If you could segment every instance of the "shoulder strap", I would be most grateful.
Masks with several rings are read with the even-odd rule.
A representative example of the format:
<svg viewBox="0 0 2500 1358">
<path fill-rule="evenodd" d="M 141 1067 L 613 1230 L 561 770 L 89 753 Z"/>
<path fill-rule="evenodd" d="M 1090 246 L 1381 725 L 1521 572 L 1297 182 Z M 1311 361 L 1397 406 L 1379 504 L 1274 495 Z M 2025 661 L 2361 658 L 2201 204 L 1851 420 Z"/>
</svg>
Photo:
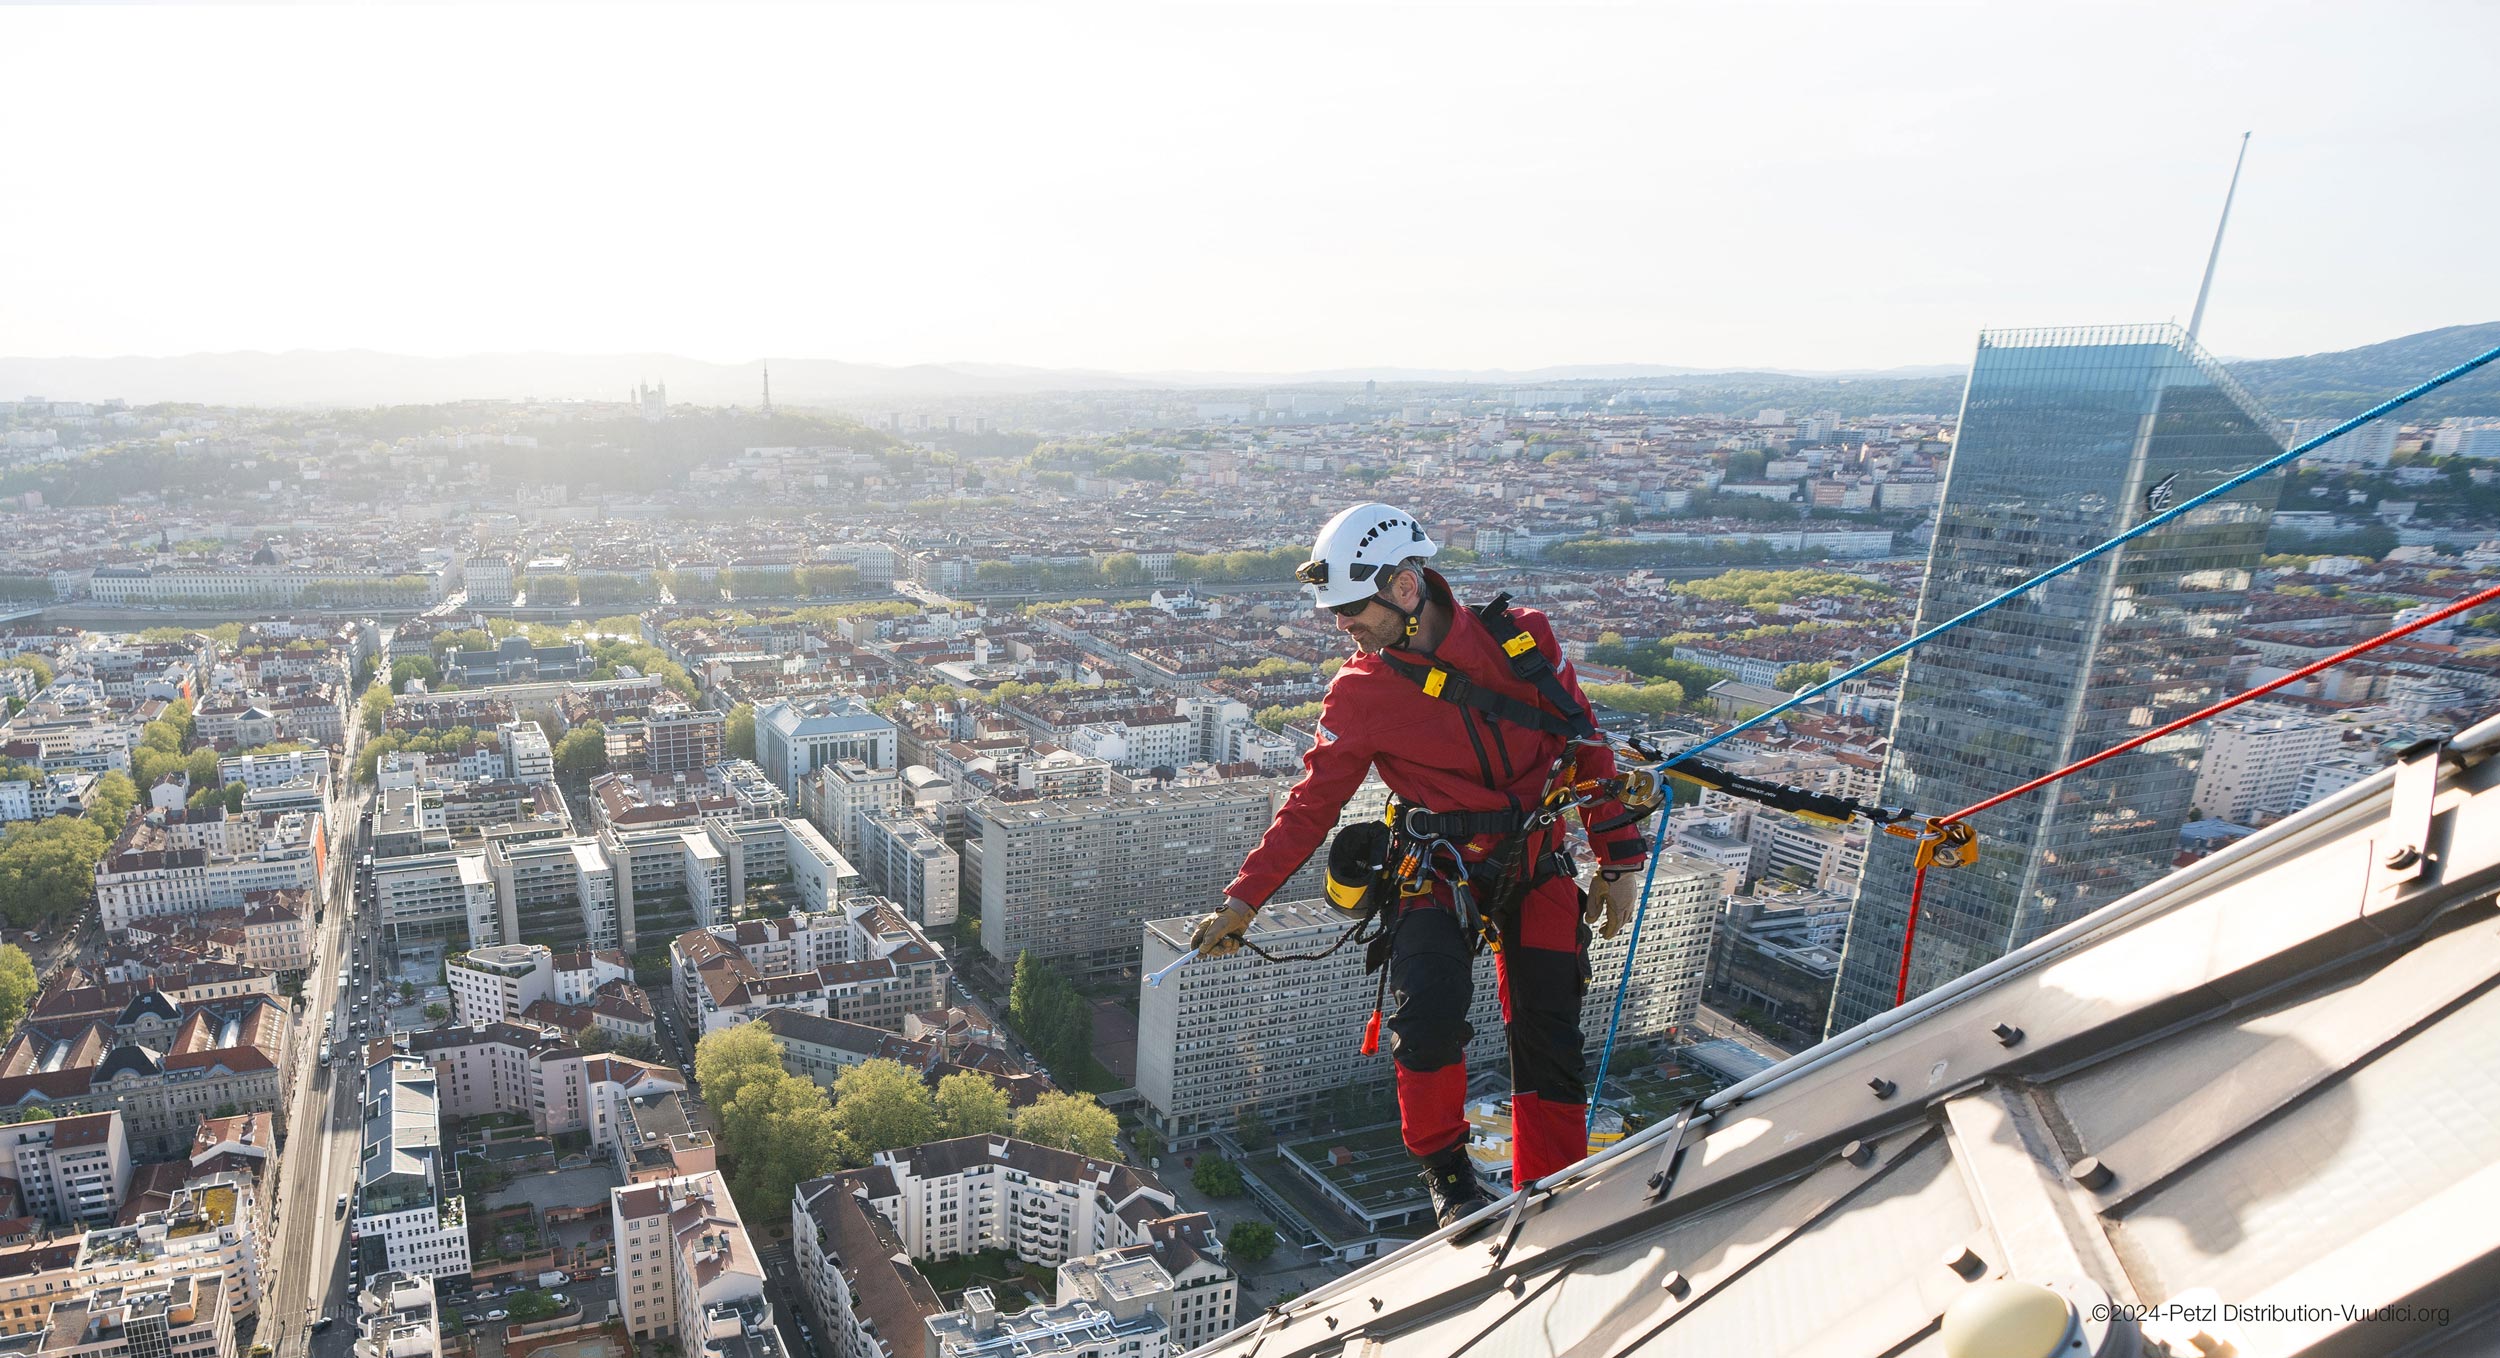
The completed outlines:
<svg viewBox="0 0 2500 1358">
<path fill-rule="evenodd" d="M 1514 677 L 1531 685 L 1553 710 L 1549 711 L 1476 684 L 1461 673 L 1432 661 L 1413 665 L 1387 650 L 1379 652 L 1391 669 L 1417 684 L 1429 696 L 1473 709 L 1493 719 L 1568 739 L 1586 739 L 1595 736 L 1594 724 L 1586 709 L 1569 696 L 1533 635 L 1517 624 L 1508 613 L 1509 595 L 1505 592 L 1474 611 L 1507 656 Z"/>
<path fill-rule="evenodd" d="M 1562 686 L 1552 664 L 1532 634 L 1513 620 L 1508 607 L 1511 595 L 1503 591 L 1476 610 L 1480 620 L 1509 659 L 1514 677 L 1529 684 L 1570 725 L 1567 734 L 1576 739 L 1594 739 L 1597 733 L 1591 713 Z"/>
</svg>

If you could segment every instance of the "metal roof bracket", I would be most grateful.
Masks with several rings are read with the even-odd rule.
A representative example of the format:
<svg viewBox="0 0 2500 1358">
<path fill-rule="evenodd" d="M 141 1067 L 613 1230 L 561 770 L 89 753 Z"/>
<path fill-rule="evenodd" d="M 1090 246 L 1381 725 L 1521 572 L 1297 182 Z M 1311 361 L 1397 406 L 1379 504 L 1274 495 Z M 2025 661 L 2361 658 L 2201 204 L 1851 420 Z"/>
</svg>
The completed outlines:
<svg viewBox="0 0 2500 1358">
<path fill-rule="evenodd" d="M 1694 1121 L 1700 1100 L 1687 1101 L 1677 1116 L 1677 1120 L 1647 1181 L 1648 1199 L 1653 1204 L 1665 1198 L 1670 1191 L 1677 1171 L 1683 1142 Z"/>
<path fill-rule="evenodd" d="M 2400 754 L 2390 794 L 2389 813 L 2384 831 L 2374 842 L 2377 860 L 2373 865 L 2371 889 L 2364 905 L 2367 913 L 2390 904 L 2399 887 L 2422 877 L 2431 854 L 2430 837 L 2439 778 L 2447 742 L 2435 739 L 2418 742 Z"/>
</svg>

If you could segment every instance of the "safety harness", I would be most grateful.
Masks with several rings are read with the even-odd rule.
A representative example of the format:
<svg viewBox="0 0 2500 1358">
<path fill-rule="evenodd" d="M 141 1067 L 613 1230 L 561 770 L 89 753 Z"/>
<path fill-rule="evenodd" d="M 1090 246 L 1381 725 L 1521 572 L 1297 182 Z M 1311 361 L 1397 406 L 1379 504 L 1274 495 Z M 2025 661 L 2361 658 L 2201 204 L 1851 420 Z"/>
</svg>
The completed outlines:
<svg viewBox="0 0 2500 1358">
<path fill-rule="evenodd" d="M 1393 804 L 1389 818 L 1399 894 L 1427 892 L 1434 876 L 1448 882 L 1460 922 L 1482 945 L 1498 949 L 1515 934 L 1519 907 L 1531 890 L 1552 877 L 1576 875 L 1576 864 L 1560 849 L 1531 854 L 1528 847 L 1572 805 L 1584 805 L 1616 790 L 1613 782 L 1584 784 L 1575 777 L 1580 748 L 1603 742 L 1588 708 L 1566 689 L 1538 641 L 1511 613 L 1506 591 L 1473 610 L 1508 662 L 1513 677 L 1534 689 L 1543 704 L 1526 702 L 1476 682 L 1435 659 L 1413 664 L 1389 650 L 1380 652 L 1389 669 L 1413 682 L 1429 697 L 1465 708 L 1489 721 L 1558 737 L 1563 741 L 1536 802 L 1483 811 L 1437 811 L 1423 807 Z M 1488 789 L 1500 786 L 1473 721 L 1466 726 Z M 1631 810 L 1594 828 L 1599 833 L 1630 823 L 1658 808 L 1653 797 L 1645 810 Z M 1497 837 L 1497 843 L 1477 860 L 1469 861 L 1459 846 L 1482 837 Z"/>
</svg>

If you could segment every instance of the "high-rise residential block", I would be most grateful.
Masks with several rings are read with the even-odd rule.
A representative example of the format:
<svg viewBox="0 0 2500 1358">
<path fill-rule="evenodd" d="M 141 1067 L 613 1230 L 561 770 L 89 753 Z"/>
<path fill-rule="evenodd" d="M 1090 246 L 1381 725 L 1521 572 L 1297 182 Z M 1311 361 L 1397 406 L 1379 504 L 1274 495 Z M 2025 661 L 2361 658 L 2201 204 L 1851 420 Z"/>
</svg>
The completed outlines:
<svg viewBox="0 0 2500 1358">
<path fill-rule="evenodd" d="M 1137 1086 L 1150 1117 L 1167 1137 L 1184 1144 L 1233 1126 L 1246 1108 L 1275 1128 L 1299 1127 L 1348 1079 L 1391 1079 L 1386 1053 L 1366 1061 L 1360 1043 L 1380 990 L 1378 973 L 1366 972 L 1363 947 L 1350 945 L 1320 959 L 1275 963 L 1244 954 L 1182 965 L 1157 986 L 1140 986 Z M 1712 925 L 1720 900 L 1721 871 L 1711 864 L 1670 853 L 1658 866 L 1616 1038 L 1618 1050 L 1669 1037 L 1693 1019 L 1707 975 Z M 1324 901 L 1273 901 L 1254 918 L 1248 938 L 1274 954 L 1322 952 L 1353 921 Z M 1632 940 L 1629 925 L 1614 937 L 1591 940 L 1591 980 L 1582 1014 L 1583 1040 L 1593 1055 L 1605 1041 Z M 1492 954 L 1477 958 L 1468 1060 L 1472 1069 L 1505 1070 L 1506 1054 Z M 1157 920 L 1145 927 L 1143 967 L 1157 971 L 1186 952 L 1193 916 Z"/>
<path fill-rule="evenodd" d="M 2278 481 L 2263 478 L 1930 641 L 1910 657 L 1882 800 L 1930 815 L 1950 813 L 2223 697 L 2236 626 L 2265 542 Z M 2215 362 L 2174 326 L 1983 333 L 1974 361 L 1917 620 L 1932 627 L 2281 451 L 2282 432 Z M 2167 871 L 2191 806 L 2203 731 L 2192 729 L 1975 817 L 1977 862 L 1929 873 L 1905 989 L 1915 996 L 2146 885 Z M 1913 875 L 1911 840 L 1874 837 L 1828 1026 L 1843 1030 L 1893 1005 Z"/>
<path fill-rule="evenodd" d="M 2342 728 L 2332 722 L 2301 716 L 2226 717 L 2208 724 L 2193 796 L 2195 809 L 2204 816 L 2250 826 L 2263 817 L 2283 814 L 2298 804 L 2301 778 L 2311 765 L 2342 747 Z"/>
<path fill-rule="evenodd" d="M 963 852 L 966 877 L 977 877 L 983 948 L 1003 967 L 1026 951 L 1071 975 L 1111 978 L 1137 965 L 1140 930 L 1146 920 L 1212 907 L 1272 819 L 1271 789 L 1263 782 L 1109 796 L 1043 800 L 986 799 L 974 805 Z"/>
<path fill-rule="evenodd" d="M 920 816 L 899 811 L 870 814 L 860 818 L 860 865 L 877 891 L 900 906 L 915 923 L 932 928 L 951 926 L 957 919 L 960 869 L 959 855 L 948 847 L 936 829 Z"/>
</svg>

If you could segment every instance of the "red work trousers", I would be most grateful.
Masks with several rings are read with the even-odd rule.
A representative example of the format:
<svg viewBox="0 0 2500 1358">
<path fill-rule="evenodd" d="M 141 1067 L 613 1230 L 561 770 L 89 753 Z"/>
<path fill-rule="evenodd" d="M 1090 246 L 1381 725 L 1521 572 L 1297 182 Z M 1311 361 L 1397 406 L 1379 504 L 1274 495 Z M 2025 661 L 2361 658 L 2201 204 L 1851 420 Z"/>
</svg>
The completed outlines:
<svg viewBox="0 0 2500 1358">
<path fill-rule="evenodd" d="M 1557 875 L 1535 886 L 1521 907 L 1518 937 L 1498 954 L 1497 981 L 1512 1070 L 1513 1182 L 1521 1186 L 1585 1157 L 1587 1088 L 1581 1016 L 1588 983 L 1586 927 L 1581 920 L 1581 892 L 1572 878 Z M 1404 1143 L 1413 1155 L 1427 1158 L 1465 1139 L 1466 1048 L 1475 1031 L 1467 1018 L 1474 996 L 1473 944 L 1449 907 L 1445 887 L 1432 895 L 1407 898 L 1393 937 L 1389 981 L 1396 1007 L 1388 1022 Z"/>
</svg>

